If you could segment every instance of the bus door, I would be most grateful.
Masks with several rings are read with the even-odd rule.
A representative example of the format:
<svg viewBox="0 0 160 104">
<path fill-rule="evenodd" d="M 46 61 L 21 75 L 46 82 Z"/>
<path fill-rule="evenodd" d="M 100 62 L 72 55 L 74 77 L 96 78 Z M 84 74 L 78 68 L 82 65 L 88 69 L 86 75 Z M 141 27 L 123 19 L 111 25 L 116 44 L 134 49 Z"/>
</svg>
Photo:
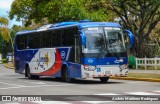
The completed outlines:
<svg viewBox="0 0 160 104">
<path fill-rule="evenodd" d="M 76 35 L 75 38 L 75 61 L 76 63 L 80 63 L 80 40 L 79 35 Z"/>
</svg>

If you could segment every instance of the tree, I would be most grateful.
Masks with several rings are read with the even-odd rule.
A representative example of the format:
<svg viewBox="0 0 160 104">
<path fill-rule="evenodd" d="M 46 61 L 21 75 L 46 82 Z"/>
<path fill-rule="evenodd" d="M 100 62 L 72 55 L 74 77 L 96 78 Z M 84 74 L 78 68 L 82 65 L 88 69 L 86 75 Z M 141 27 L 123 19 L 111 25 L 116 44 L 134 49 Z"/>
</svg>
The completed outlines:
<svg viewBox="0 0 160 104">
<path fill-rule="evenodd" d="M 47 19 L 48 23 L 53 23 L 63 21 L 76 21 L 84 19 L 90 19 L 94 21 L 105 21 L 109 18 L 103 8 L 102 10 L 100 6 L 103 2 L 104 3 L 105 0 L 98 0 L 100 1 L 92 0 L 87 0 L 89 1 L 83 0 L 43 0 L 14 0 L 14 3 L 13 1 L 9 15 L 10 19 L 12 19 L 16 16 L 17 20 L 21 20 L 21 19 L 25 20 L 26 24 L 29 25 L 33 22 L 31 21 L 37 22 L 35 23 L 40 23 L 42 20 Z M 95 2 L 94 4 L 92 3 Z"/>
<path fill-rule="evenodd" d="M 106 6 L 111 10 L 117 14 L 121 19 L 125 28 L 129 29 L 135 34 L 136 42 L 135 46 L 137 46 L 136 49 L 136 53 L 138 53 L 137 57 L 138 56 L 141 57 L 145 55 L 144 52 L 144 43 L 148 43 L 147 42 L 149 38 L 150 34 L 160 20 L 160 1 L 158 0 L 111 0 L 106 2 Z"/>
<path fill-rule="evenodd" d="M 13 51 L 13 44 L 12 39 L 10 35 L 10 29 L 8 27 L 8 19 L 3 17 L 0 17 L 0 36 L 1 34 L 0 39 L 1 48 L 0 49 L 1 49 L 0 52 L 5 53 L 6 53 L 7 48 L 6 50 L 6 48 L 10 43 L 11 47 L 11 51 Z"/>
<path fill-rule="evenodd" d="M 7 27 L 8 23 L 8 19 L 3 17 L 0 17 L 0 32 L 2 36 L 3 39 L 7 41 L 9 41 L 10 37 L 9 39 L 10 33 L 10 32 L 8 28 Z"/>
</svg>

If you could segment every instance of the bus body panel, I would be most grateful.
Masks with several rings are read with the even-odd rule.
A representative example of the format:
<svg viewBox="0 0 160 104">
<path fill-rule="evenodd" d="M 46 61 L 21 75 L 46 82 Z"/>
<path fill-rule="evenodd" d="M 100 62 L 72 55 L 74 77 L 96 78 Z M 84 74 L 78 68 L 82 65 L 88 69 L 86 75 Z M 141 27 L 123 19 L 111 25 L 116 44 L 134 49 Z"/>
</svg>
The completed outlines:
<svg viewBox="0 0 160 104">
<path fill-rule="evenodd" d="M 121 70 L 119 65 L 97 65 L 95 70 L 93 71 L 85 70 L 84 66 L 83 65 L 81 71 L 82 69 L 82 78 L 97 78 L 102 77 L 117 76 L 127 76 L 128 74 L 128 69 L 127 68 L 122 70 Z"/>
<path fill-rule="evenodd" d="M 24 73 L 25 67 L 25 65 L 31 61 L 31 60 L 35 55 L 38 51 L 39 50 L 36 49 L 32 50 L 22 50 L 14 51 L 15 55 L 14 56 L 15 60 L 14 58 L 15 62 L 15 72 L 18 73 Z"/>
<path fill-rule="evenodd" d="M 103 58 L 82 58 L 82 64 L 93 65 L 116 65 L 127 64 L 128 62 L 128 61 L 127 57 L 121 57 L 118 59 L 115 57 L 107 57 Z M 123 61 L 124 62 L 119 62 L 119 60 Z"/>
<path fill-rule="evenodd" d="M 23 62 L 22 60 L 21 62 L 23 63 L 19 63 L 19 66 L 23 66 L 24 67 L 19 67 L 19 70 L 16 70 L 16 73 L 24 73 L 25 69 L 25 65 L 28 64 L 30 69 L 30 73 L 33 75 L 48 76 L 57 77 L 61 77 L 61 66 L 65 64 L 68 68 L 69 73 L 71 78 L 81 78 L 81 65 L 77 65 L 76 63 L 66 62 L 68 59 L 71 51 L 71 47 L 64 47 L 62 48 L 45 48 L 37 50 L 33 49 L 22 51 L 18 51 L 15 53 L 19 55 L 15 57 L 20 57 L 19 59 L 23 59 L 20 56 L 21 53 L 24 58 Z"/>
<path fill-rule="evenodd" d="M 73 78 L 82 78 L 82 75 L 81 64 L 74 63 L 70 62 L 68 62 L 68 66 L 69 74 L 70 76 L 68 77 Z"/>
</svg>

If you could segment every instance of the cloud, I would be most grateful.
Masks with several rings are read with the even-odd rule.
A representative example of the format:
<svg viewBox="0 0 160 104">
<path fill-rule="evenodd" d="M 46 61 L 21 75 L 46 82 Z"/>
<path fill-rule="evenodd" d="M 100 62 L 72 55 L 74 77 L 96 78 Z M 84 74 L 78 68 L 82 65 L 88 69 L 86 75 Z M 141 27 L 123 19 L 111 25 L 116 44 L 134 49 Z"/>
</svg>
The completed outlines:
<svg viewBox="0 0 160 104">
<path fill-rule="evenodd" d="M 0 0 L 0 8 L 1 8 L 9 10 L 11 5 L 13 1 L 14 0 Z"/>
</svg>

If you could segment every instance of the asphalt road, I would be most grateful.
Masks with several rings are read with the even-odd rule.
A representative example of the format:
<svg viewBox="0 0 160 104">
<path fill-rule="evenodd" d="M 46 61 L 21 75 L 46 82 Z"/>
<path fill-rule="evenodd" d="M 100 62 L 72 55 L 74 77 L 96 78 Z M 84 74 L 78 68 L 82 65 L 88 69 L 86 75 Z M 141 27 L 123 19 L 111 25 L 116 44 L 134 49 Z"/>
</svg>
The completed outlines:
<svg viewBox="0 0 160 104">
<path fill-rule="evenodd" d="M 59 101 L 29 101 L 28 103 L 15 100 L 14 104 L 67 104 L 111 104 L 109 103 L 116 104 L 131 104 L 135 103 L 142 104 L 160 104 L 160 88 L 160 83 L 156 82 L 135 81 L 129 80 L 119 80 L 111 79 L 106 83 L 102 83 L 97 79 L 81 80 L 79 79 L 72 83 L 68 83 L 58 80 L 51 78 L 44 77 L 37 80 L 30 80 L 24 77 L 24 75 L 16 74 L 13 69 L 9 69 L 5 68 L 1 63 L 0 68 L 0 95 L 7 96 L 13 95 L 10 97 L 17 96 L 29 96 L 34 95 L 36 98 L 36 96 L 45 95 L 54 95 L 52 96 L 44 96 L 44 98 L 46 98 L 50 99 L 54 98 Z M 14 102 L 5 101 L 1 101 L 0 104 L 11 104 Z M 153 98 L 153 100 L 159 100 L 159 101 L 151 101 L 150 102 L 151 98 Z M 61 95 L 56 99 L 55 95 Z M 131 100 L 127 100 L 128 97 Z M 70 101 L 73 100 L 75 101 Z M 141 100 L 143 101 L 138 101 Z"/>
</svg>

